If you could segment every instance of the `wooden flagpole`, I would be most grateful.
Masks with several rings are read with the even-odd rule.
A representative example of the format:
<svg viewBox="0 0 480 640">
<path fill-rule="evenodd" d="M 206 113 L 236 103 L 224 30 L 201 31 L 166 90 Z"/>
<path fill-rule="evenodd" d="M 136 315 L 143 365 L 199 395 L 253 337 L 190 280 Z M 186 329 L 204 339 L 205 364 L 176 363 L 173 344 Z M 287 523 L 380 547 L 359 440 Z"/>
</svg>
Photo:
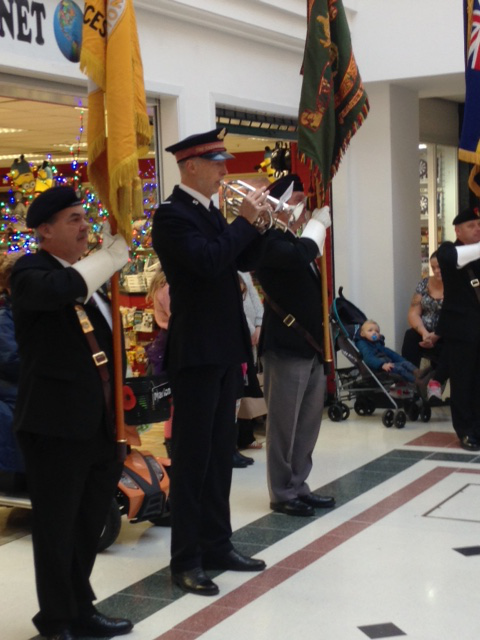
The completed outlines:
<svg viewBox="0 0 480 640">
<path fill-rule="evenodd" d="M 123 392 L 123 352 L 122 329 L 120 313 L 119 286 L 119 272 L 116 272 L 111 278 L 112 314 L 113 349 L 114 357 L 113 367 L 114 371 L 113 388 L 113 400 L 114 406 L 117 450 L 119 459 L 123 461 L 125 459 L 127 451 L 127 444 L 124 419 Z M 117 225 L 116 220 L 111 216 L 110 220 L 111 230 L 114 235 L 117 231 Z"/>
<path fill-rule="evenodd" d="M 321 286 L 322 298 L 323 331 L 324 353 L 324 359 L 329 369 L 333 360 L 332 353 L 329 326 L 329 310 L 328 287 L 328 273 L 326 253 L 326 241 L 325 241 L 322 255 L 320 259 Z M 327 202 L 322 203 L 320 199 L 320 186 L 319 181 L 315 179 L 316 198 L 317 206 L 318 207 L 324 206 L 324 204 L 329 204 L 329 194 L 327 197 Z"/>
</svg>

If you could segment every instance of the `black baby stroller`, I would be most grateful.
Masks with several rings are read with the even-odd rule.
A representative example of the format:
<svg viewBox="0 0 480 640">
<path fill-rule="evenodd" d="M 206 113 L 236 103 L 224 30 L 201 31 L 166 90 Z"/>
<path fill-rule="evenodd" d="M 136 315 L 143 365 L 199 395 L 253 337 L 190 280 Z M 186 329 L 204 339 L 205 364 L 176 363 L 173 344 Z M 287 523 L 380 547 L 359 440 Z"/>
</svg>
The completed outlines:
<svg viewBox="0 0 480 640">
<path fill-rule="evenodd" d="M 355 338 L 361 326 L 367 319 L 364 313 L 343 296 L 343 287 L 339 287 L 339 296 L 333 301 L 330 311 L 330 325 L 335 355 L 340 351 L 353 366 L 345 368 L 335 367 L 335 376 L 336 390 L 335 401 L 328 408 L 329 418 L 333 421 L 340 421 L 349 418 L 350 410 L 345 402 L 353 399 L 353 407 L 356 413 L 361 416 L 372 415 L 377 408 L 383 408 L 382 421 L 386 428 L 394 425 L 398 428 L 403 428 L 408 420 L 413 421 L 420 419 L 427 423 L 431 417 L 431 408 L 424 401 L 413 383 L 404 383 L 399 376 L 382 372 L 374 372 L 365 363 L 355 344 Z"/>
</svg>

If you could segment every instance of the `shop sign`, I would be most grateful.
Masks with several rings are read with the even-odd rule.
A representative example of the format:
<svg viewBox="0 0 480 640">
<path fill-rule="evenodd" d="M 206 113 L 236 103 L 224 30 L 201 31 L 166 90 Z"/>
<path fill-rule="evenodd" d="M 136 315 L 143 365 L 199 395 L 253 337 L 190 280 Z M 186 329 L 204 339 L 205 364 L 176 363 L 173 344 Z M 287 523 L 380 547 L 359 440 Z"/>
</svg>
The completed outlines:
<svg viewBox="0 0 480 640">
<path fill-rule="evenodd" d="M 33 0 L 30 4 L 28 0 L 0 0 L 0 38 L 10 38 L 29 43 L 33 40 L 40 45 L 44 45 L 43 25 L 46 15 L 46 9 L 44 4 Z"/>
<path fill-rule="evenodd" d="M 80 56 L 83 20 L 83 1 L 75 0 L 0 0 L 0 57 L 3 67 L 10 65 L 18 67 L 18 61 L 14 58 L 19 55 L 23 65 L 28 58 L 32 61 L 31 68 L 37 67 L 42 63 L 55 61 L 61 65 L 67 61 L 77 63 Z M 10 55 L 2 54 L 2 49 Z"/>
</svg>

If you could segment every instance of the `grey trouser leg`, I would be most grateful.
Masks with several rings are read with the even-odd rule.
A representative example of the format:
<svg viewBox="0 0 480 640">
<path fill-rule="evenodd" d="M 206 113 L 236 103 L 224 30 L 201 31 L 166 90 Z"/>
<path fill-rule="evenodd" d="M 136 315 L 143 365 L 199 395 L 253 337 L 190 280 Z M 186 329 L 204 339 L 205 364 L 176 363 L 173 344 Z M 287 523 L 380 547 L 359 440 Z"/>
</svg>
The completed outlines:
<svg viewBox="0 0 480 640">
<path fill-rule="evenodd" d="M 323 366 L 316 357 L 309 359 L 294 357 L 282 357 L 268 350 L 263 356 L 264 378 L 264 393 L 267 405 L 266 442 L 268 487 L 271 502 L 283 502 L 311 492 L 306 482 L 312 467 L 312 453 L 318 437 L 322 416 L 326 383 Z"/>
</svg>

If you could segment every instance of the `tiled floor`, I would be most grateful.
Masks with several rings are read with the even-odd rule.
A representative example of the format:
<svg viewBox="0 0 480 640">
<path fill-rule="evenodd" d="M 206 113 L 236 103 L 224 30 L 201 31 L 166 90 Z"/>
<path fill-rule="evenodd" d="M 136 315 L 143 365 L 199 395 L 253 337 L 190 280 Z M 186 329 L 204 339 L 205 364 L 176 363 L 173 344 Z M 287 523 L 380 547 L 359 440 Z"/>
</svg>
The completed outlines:
<svg viewBox="0 0 480 640">
<path fill-rule="evenodd" d="M 292 640 L 345 640 L 404 637 L 411 640 L 476 640 L 480 639 L 479 587 L 480 561 L 480 456 L 462 451 L 453 435 L 448 408 L 435 409 L 430 423 L 408 423 L 404 429 L 384 428 L 379 415 L 360 417 L 353 412 L 348 420 L 336 424 L 325 418 L 315 453 L 310 488 L 336 497 L 337 508 L 317 513 L 315 518 L 294 518 L 273 513 L 268 509 L 264 450 L 250 452 L 256 463 L 247 469 L 235 470 L 231 502 L 235 544 L 240 551 L 264 558 L 268 566 L 262 574 L 212 573 L 221 589 L 219 597 L 207 598 L 184 594 L 170 584 L 168 568 L 169 529 L 125 522 L 118 541 L 98 557 L 93 579 L 101 611 L 131 617 L 136 623 L 131 640 Z M 28 640 L 36 635 L 30 620 L 36 611 L 28 517 L 0 508 L 0 536 L 4 543 L 0 547 L 0 640 Z M 143 438 L 150 448 L 161 445 L 161 435 L 153 430 Z"/>
</svg>

